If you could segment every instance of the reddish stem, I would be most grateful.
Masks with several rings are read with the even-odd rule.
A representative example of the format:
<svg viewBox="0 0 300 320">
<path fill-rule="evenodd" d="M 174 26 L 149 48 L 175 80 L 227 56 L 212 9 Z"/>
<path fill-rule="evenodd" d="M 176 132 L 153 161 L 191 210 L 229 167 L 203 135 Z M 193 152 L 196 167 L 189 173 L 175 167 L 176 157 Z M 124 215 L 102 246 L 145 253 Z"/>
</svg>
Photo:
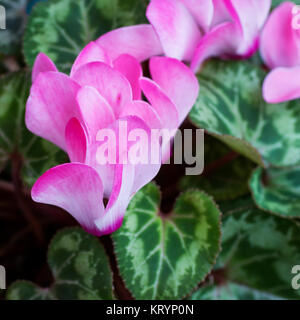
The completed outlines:
<svg viewBox="0 0 300 320">
<path fill-rule="evenodd" d="M 233 151 L 231 152 L 230 152 L 223 157 L 207 165 L 202 175 L 205 177 L 209 176 L 221 168 L 235 159 L 240 155 Z"/>
</svg>

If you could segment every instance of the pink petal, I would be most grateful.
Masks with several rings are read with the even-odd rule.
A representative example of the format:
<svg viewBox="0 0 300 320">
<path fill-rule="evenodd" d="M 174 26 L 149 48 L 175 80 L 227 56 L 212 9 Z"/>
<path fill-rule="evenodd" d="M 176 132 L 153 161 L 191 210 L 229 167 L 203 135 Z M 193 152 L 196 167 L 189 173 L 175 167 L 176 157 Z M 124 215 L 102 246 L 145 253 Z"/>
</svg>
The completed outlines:
<svg viewBox="0 0 300 320">
<path fill-rule="evenodd" d="M 260 42 L 260 51 L 263 59 L 269 68 L 281 67 L 292 67 L 300 64 L 300 34 L 299 30 L 294 30 L 292 27 L 293 16 L 292 11 L 294 4 L 290 2 L 285 2 L 273 10 L 262 32 Z"/>
<path fill-rule="evenodd" d="M 200 31 L 194 19 L 185 6 L 180 2 L 176 0 L 152 0 L 148 6 L 146 14 L 148 19 L 155 29 L 159 37 L 166 55 L 181 60 L 190 60 L 201 37 Z"/>
<path fill-rule="evenodd" d="M 72 118 L 68 123 L 66 127 L 65 134 L 66 144 L 67 148 L 67 152 L 69 156 L 71 162 L 77 162 L 84 163 L 86 158 L 87 144 L 87 138 L 84 129 L 81 124 L 76 118 Z"/>
<path fill-rule="evenodd" d="M 160 165 L 160 141 L 158 141 L 158 149 L 154 148 L 153 154 L 153 158 L 157 161 L 152 165 L 151 156 L 151 146 L 150 142 L 151 133 L 150 129 L 143 120 L 135 116 L 127 116 L 118 120 L 108 128 L 105 130 L 110 130 L 109 134 L 113 133 L 113 139 L 114 137 L 113 145 L 115 148 L 112 153 L 114 162 L 106 162 L 102 160 L 107 160 L 107 154 L 103 154 L 105 147 L 107 144 L 108 139 L 101 140 L 99 134 L 97 141 L 90 146 L 88 150 L 89 154 L 87 159 L 87 163 L 96 169 L 104 184 L 105 195 L 108 196 L 111 192 L 113 186 L 112 181 L 116 166 L 116 164 L 124 164 L 129 163 L 135 166 L 137 171 L 142 173 L 142 177 L 133 183 L 137 187 L 146 181 L 147 184 L 158 172 Z M 133 146 L 139 146 L 138 141 L 131 141 L 130 138 L 132 133 L 137 131 L 142 132 L 147 144 L 141 144 L 143 155 L 146 159 L 146 164 L 142 163 L 134 163 L 132 162 L 128 153 Z"/>
<path fill-rule="evenodd" d="M 271 0 L 248 0 L 244 1 L 236 0 L 227 0 L 229 9 L 232 13 L 233 20 L 239 25 L 242 31 L 242 40 L 237 50 L 236 55 L 246 55 L 249 51 L 253 51 L 252 47 L 253 49 L 258 38 L 259 33 L 268 16 L 269 11 L 271 6 Z"/>
<path fill-rule="evenodd" d="M 90 42 L 80 53 L 76 59 L 72 67 L 71 72 L 71 78 L 74 74 L 81 66 L 90 62 L 103 62 L 109 65 L 111 64 L 111 62 L 107 54 L 103 48 L 102 48 L 94 42 Z"/>
<path fill-rule="evenodd" d="M 121 227 L 126 210 L 132 196 L 132 189 L 134 178 L 134 167 L 129 165 L 123 166 L 118 164 L 115 174 L 114 181 L 114 185 L 110 199 L 105 212 L 101 217 L 96 220 L 96 224 L 98 229 L 101 233 L 101 235 L 109 234 Z"/>
<path fill-rule="evenodd" d="M 241 35 L 239 30 L 235 24 L 231 22 L 226 22 L 221 24 L 220 24 L 213 29 L 202 38 L 195 52 L 191 65 L 191 69 L 196 73 L 205 59 L 212 57 L 214 57 L 235 52 L 239 42 L 241 39 Z"/>
<path fill-rule="evenodd" d="M 155 148 L 155 145 L 151 139 L 152 138 L 150 129 L 144 121 L 136 116 L 128 116 L 123 118 L 116 122 L 116 134 L 118 138 L 118 142 L 117 146 L 119 150 L 126 144 L 127 146 L 126 152 L 128 157 L 128 163 L 134 167 L 134 180 L 132 189 L 132 193 L 136 192 L 145 185 L 153 179 L 157 174 L 160 168 L 161 164 L 161 144 L 158 139 L 157 144 L 158 148 Z M 140 152 L 145 156 L 146 160 L 144 163 L 136 162 L 139 159 L 132 159 L 129 154 L 133 147 L 140 143 L 140 138 L 136 138 L 136 141 L 129 140 L 132 138 L 131 134 L 135 131 L 142 131 L 147 145 L 143 144 L 143 150 Z M 123 122 L 126 121 L 127 125 L 127 137 L 121 132 L 119 131 L 118 126 L 121 121 Z M 119 151 L 118 159 L 120 160 L 122 151 Z"/>
<path fill-rule="evenodd" d="M 198 24 L 204 31 L 208 30 L 211 24 L 213 18 L 214 10 L 213 1 L 211 0 L 180 0 L 188 9 Z"/>
<path fill-rule="evenodd" d="M 162 127 L 161 121 L 157 113 L 152 106 L 147 103 L 148 102 L 140 101 L 133 101 L 133 102 L 127 105 L 126 106 L 120 116 L 121 117 L 132 116 L 136 116 L 143 120 L 149 127 L 150 128 L 157 129 Z"/>
<path fill-rule="evenodd" d="M 115 121 L 115 117 L 112 109 L 107 102 L 99 93 L 95 88 L 87 86 L 80 88 L 77 96 L 77 100 L 81 113 L 83 121 L 87 129 L 89 138 L 91 139 L 91 142 L 96 140 L 96 137 L 99 130 L 106 127 Z"/>
<path fill-rule="evenodd" d="M 140 64 L 136 58 L 127 54 L 123 54 L 118 57 L 118 58 L 114 60 L 113 65 L 114 69 L 118 70 L 120 72 L 127 78 L 131 85 L 133 94 L 133 100 L 137 100 L 141 99 L 141 89 L 139 85 L 139 79 L 142 75 L 142 69 Z"/>
<path fill-rule="evenodd" d="M 96 142 L 97 135 L 100 129 L 107 128 L 115 122 L 115 117 L 113 112 L 110 106 L 107 102 L 98 92 L 95 88 L 86 86 L 81 88 L 77 95 L 77 99 L 83 120 L 87 129 L 89 139 L 88 146 L 87 154 L 85 163 L 95 168 L 101 178 L 102 182 L 103 180 L 104 193 L 107 197 L 111 191 L 112 185 L 112 181 L 114 172 L 114 168 L 110 166 L 99 165 L 96 158 L 97 148 L 97 140 Z"/>
<path fill-rule="evenodd" d="M 234 10 L 231 5 L 230 10 L 228 7 L 231 3 L 227 0 L 212 0 L 214 9 L 214 12 L 212 21 L 210 30 L 211 29 L 219 24 L 226 22 L 231 21 L 234 19 L 238 19 Z M 232 14 L 235 15 L 233 19 L 232 15 Z"/>
<path fill-rule="evenodd" d="M 102 199 L 103 190 L 102 183 L 98 175 L 94 169 L 83 164 L 75 163 L 68 163 L 56 167 L 49 170 L 39 178 L 33 187 L 31 192 L 33 200 L 40 203 L 55 205 L 69 212 L 81 225 L 86 231 L 96 236 L 100 236 L 101 232 L 97 228 L 94 221 L 103 214 L 104 210 Z"/>
<path fill-rule="evenodd" d="M 101 179 L 103 183 L 103 192 L 105 197 L 108 198 L 111 193 L 113 185 L 113 180 L 115 169 L 115 165 L 109 164 L 99 164 L 97 160 L 97 151 L 101 144 L 100 143 L 96 141 L 97 142 L 93 142 L 88 146 L 87 150 L 87 154 L 85 163 L 95 169 Z"/>
<path fill-rule="evenodd" d="M 49 71 L 58 72 L 58 71 L 55 65 L 49 57 L 43 53 L 39 53 L 35 60 L 34 65 L 32 71 L 32 82 L 34 82 L 40 73 Z"/>
<path fill-rule="evenodd" d="M 33 133 L 46 139 L 66 150 L 65 135 L 65 129 L 67 124 L 71 118 L 75 117 L 81 120 L 76 99 L 77 93 L 80 87 L 77 83 L 64 74 L 56 72 L 48 72 L 44 73 L 40 73 L 32 86 L 29 98 L 27 102 L 25 120 L 27 128 Z"/>
<path fill-rule="evenodd" d="M 199 90 L 199 86 L 198 81 L 191 69 L 186 66 L 178 60 L 172 58 L 162 57 L 154 57 L 150 59 L 150 70 L 152 78 L 163 90 L 176 106 L 178 111 L 179 117 L 179 124 L 184 120 L 194 104 L 198 96 Z"/>
<path fill-rule="evenodd" d="M 282 102 L 296 99 L 300 98 L 300 66 L 291 68 L 287 68 L 279 67 L 281 68 L 276 68 L 272 71 L 269 74 L 266 78 L 263 85 L 263 96 L 265 100 L 269 103 L 278 103 Z"/>
<path fill-rule="evenodd" d="M 131 163 L 129 158 L 128 160 L 128 164 L 117 164 L 115 167 L 114 183 L 105 214 L 96 221 L 97 227 L 101 230 L 102 234 L 107 234 L 113 232 L 121 226 L 126 209 L 133 195 L 140 189 L 154 178 L 158 172 L 161 165 L 159 156 L 159 163 L 153 164 L 151 162 L 150 148 L 151 149 L 150 141 L 151 134 L 150 130 L 143 122 L 143 121 L 136 117 L 127 117 L 116 122 L 116 132 L 119 140 L 121 138 L 120 144 L 124 144 L 125 137 L 120 135 L 121 133 L 118 129 L 118 123 L 121 121 L 127 121 L 128 133 L 128 139 L 130 132 L 135 129 L 140 129 L 144 131 L 148 138 L 148 150 L 149 154 L 148 163 L 145 164 Z M 134 144 L 134 142 L 128 141 L 128 146 L 127 153 Z M 161 152 L 159 147 L 157 157 Z"/>
<path fill-rule="evenodd" d="M 159 39 L 154 31 L 152 25 L 143 24 L 141 25 L 132 26 L 120 28 L 107 33 L 99 38 L 96 43 L 102 46 L 109 54 L 112 60 L 114 60 L 122 54 L 129 54 L 134 57 L 139 61 L 143 61 L 148 59 L 149 57 L 162 54 L 163 52 Z"/>
<path fill-rule="evenodd" d="M 92 62 L 82 66 L 82 67 L 77 70 L 73 76 L 73 79 L 78 82 L 82 86 L 90 86 L 95 88 L 106 100 L 113 109 L 116 117 L 118 117 L 123 108 L 128 102 L 132 101 L 132 90 L 129 81 L 118 71 L 113 69 L 107 65 L 101 62 Z"/>
<path fill-rule="evenodd" d="M 170 129 L 174 129 L 178 127 L 179 123 L 179 118 L 177 109 L 174 104 L 157 84 L 148 78 L 142 77 L 140 80 L 140 84 L 143 92 L 150 103 L 159 116 L 162 124 L 162 128 Z"/>
</svg>

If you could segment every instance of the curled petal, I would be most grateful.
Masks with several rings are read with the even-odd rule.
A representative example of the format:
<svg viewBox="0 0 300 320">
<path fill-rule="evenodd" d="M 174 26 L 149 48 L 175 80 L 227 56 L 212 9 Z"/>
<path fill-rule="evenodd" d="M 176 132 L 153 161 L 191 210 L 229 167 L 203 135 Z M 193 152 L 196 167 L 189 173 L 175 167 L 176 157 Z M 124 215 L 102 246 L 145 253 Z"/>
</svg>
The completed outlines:
<svg viewBox="0 0 300 320">
<path fill-rule="evenodd" d="M 241 36 L 240 32 L 235 24 L 231 22 L 225 22 L 217 26 L 204 36 L 199 43 L 194 56 L 191 63 L 191 69 L 196 73 L 205 59 L 218 56 L 234 53 L 238 45 L 239 41 L 241 41 Z"/>
<path fill-rule="evenodd" d="M 89 138 L 91 142 L 95 140 L 99 130 L 106 127 L 115 121 L 115 117 L 112 109 L 105 99 L 103 98 L 95 88 L 87 86 L 83 86 L 79 91 L 76 98 L 79 106 L 83 121 L 87 129 Z"/>
<path fill-rule="evenodd" d="M 266 78 L 263 85 L 263 96 L 265 100 L 269 103 L 278 103 L 282 102 L 296 99 L 300 98 L 300 66 L 296 67 L 290 68 L 276 68 L 272 71 L 269 74 Z"/>
<path fill-rule="evenodd" d="M 186 117 L 195 102 L 199 92 L 199 86 L 198 81 L 191 69 L 186 66 L 178 60 L 172 58 L 162 57 L 154 57 L 150 59 L 150 70 L 152 78 L 163 90 L 176 106 L 178 111 L 179 119 L 180 124 Z"/>
<path fill-rule="evenodd" d="M 128 205 L 130 201 L 132 196 L 131 192 L 134 180 L 134 170 L 133 166 L 127 165 L 118 165 L 115 172 L 114 184 L 111 196 L 105 212 L 101 217 L 96 220 L 97 228 L 102 235 L 109 234 L 121 227 L 124 216 Z"/>
<path fill-rule="evenodd" d="M 45 72 L 53 71 L 54 72 L 58 72 L 58 71 L 55 65 L 51 59 L 46 55 L 43 53 L 39 53 L 34 63 L 34 65 L 32 71 L 32 82 L 34 82 L 40 73 Z"/>
<path fill-rule="evenodd" d="M 92 62 L 103 62 L 109 65 L 111 64 L 111 62 L 105 50 L 94 42 L 90 42 L 80 53 L 76 59 L 72 67 L 70 75 L 71 75 L 71 78 L 77 70 L 83 65 Z"/>
<path fill-rule="evenodd" d="M 155 29 L 159 37 L 166 55 L 181 60 L 190 60 L 198 43 L 201 38 L 201 33 L 194 19 L 182 2 L 175 0 L 152 0 L 148 6 L 146 16 Z"/>
<path fill-rule="evenodd" d="M 114 69 L 118 70 L 120 72 L 127 78 L 131 85 L 133 94 L 133 99 L 136 100 L 140 100 L 141 98 L 141 89 L 139 85 L 139 79 L 142 75 L 142 69 L 140 64 L 136 58 L 127 54 L 123 54 L 118 57 L 118 58 L 114 60 L 113 65 Z"/>
<path fill-rule="evenodd" d="M 76 99 L 77 93 L 80 88 L 80 86 L 66 75 L 58 72 L 46 72 L 40 74 L 32 85 L 30 95 L 26 107 L 25 121 L 28 129 L 35 134 L 48 140 L 62 148 L 64 150 L 66 150 L 65 135 L 65 128 L 70 119 L 74 117 L 81 119 Z"/>
<path fill-rule="evenodd" d="M 272 1 L 273 0 L 252 0 L 248 2 L 244 5 L 243 2 L 236 0 L 232 0 L 232 2 L 236 10 L 243 21 L 242 23 L 244 22 L 251 21 L 251 19 L 255 19 L 257 23 L 256 24 L 256 25 L 259 29 L 262 28 L 265 23 L 269 13 L 271 7 Z"/>
<path fill-rule="evenodd" d="M 180 0 L 188 9 L 198 24 L 204 31 L 208 30 L 212 22 L 214 11 L 213 1 L 211 0 Z"/>
<path fill-rule="evenodd" d="M 112 59 L 113 60 L 117 59 L 121 54 L 129 54 L 134 57 L 139 61 L 143 61 L 154 55 L 159 55 L 163 53 L 163 50 L 160 42 L 152 26 L 145 24 L 130 26 L 117 29 L 107 33 L 99 38 L 96 42 L 104 48 L 109 54 Z"/>
<path fill-rule="evenodd" d="M 87 139 L 84 128 L 83 128 L 81 124 L 76 118 L 72 118 L 68 123 L 66 127 L 65 134 L 66 144 L 67 148 L 67 152 L 69 156 L 71 162 L 76 162 L 85 163 L 86 157 L 87 143 Z"/>
<path fill-rule="evenodd" d="M 108 204 L 104 215 L 96 221 L 97 226 L 103 235 L 113 232 L 121 226 L 127 207 L 133 195 L 140 189 L 154 178 L 158 172 L 161 165 L 160 152 L 160 147 L 155 151 L 159 153 L 153 156 L 158 156 L 158 163 L 151 163 L 151 134 L 150 130 L 141 119 L 134 117 L 126 117 L 116 122 L 115 127 L 118 139 L 118 148 L 125 143 L 122 139 L 126 139 L 119 130 L 118 124 L 122 121 L 127 121 L 128 134 L 133 133 L 133 130 L 142 130 L 145 139 L 142 152 L 148 152 L 147 163 L 132 163 L 132 159 L 128 158 L 128 163 L 120 163 L 116 164 L 114 174 L 114 182 Z M 135 146 L 135 142 L 131 141 L 132 142 L 125 142 L 129 144 L 126 152 L 130 153 L 131 148 Z"/>
<path fill-rule="evenodd" d="M 150 103 L 159 116 L 161 121 L 162 127 L 168 129 L 174 129 L 178 127 L 179 123 L 179 118 L 177 109 L 173 102 L 169 98 L 159 86 L 153 81 L 147 78 L 140 78 L 140 84 L 143 92 Z"/>
<path fill-rule="evenodd" d="M 135 116 L 136 116 L 143 120 L 149 127 L 150 128 L 157 129 L 162 127 L 161 121 L 157 113 L 151 105 L 144 101 L 133 101 L 133 102 L 127 105 L 124 109 L 120 117 Z"/>
<path fill-rule="evenodd" d="M 129 81 L 118 71 L 113 69 L 109 66 L 101 62 L 92 62 L 82 66 L 82 67 L 77 70 L 73 76 L 73 79 L 78 82 L 82 86 L 87 86 L 94 87 L 105 99 L 113 109 L 116 117 L 118 118 L 120 113 L 125 105 L 132 100 L 132 90 Z"/>
<path fill-rule="evenodd" d="M 258 45 L 257 38 L 258 40 L 259 33 L 268 16 L 269 11 L 271 6 L 271 0 L 248 0 L 244 1 L 236 0 L 227 0 L 229 11 L 231 14 L 233 19 L 240 27 L 242 31 L 242 40 L 238 47 L 236 54 L 239 55 L 246 56 L 251 54 L 257 49 Z"/>
<path fill-rule="evenodd" d="M 100 236 L 101 233 L 96 226 L 95 221 L 97 219 L 103 214 L 104 208 L 102 200 L 103 190 L 102 183 L 96 171 L 92 168 L 86 165 L 77 163 L 68 163 L 53 168 L 49 170 L 39 178 L 33 187 L 31 192 L 33 200 L 40 203 L 55 205 L 69 212 L 81 225 L 86 231 L 96 236 Z"/>
<path fill-rule="evenodd" d="M 230 21 L 233 21 L 233 19 L 238 19 L 234 10 L 231 5 L 230 0 L 220 0 L 212 0 L 213 2 L 214 10 L 213 19 L 211 25 L 211 29 L 219 24 Z M 228 5 L 230 6 L 230 10 L 228 9 Z"/>
<path fill-rule="evenodd" d="M 136 192 L 141 188 L 152 180 L 157 174 L 161 165 L 161 144 L 160 140 L 154 141 L 155 137 L 153 138 L 151 134 L 151 130 L 143 120 L 136 116 L 127 116 L 116 122 L 115 126 L 118 139 L 117 148 L 118 146 L 119 152 L 118 161 L 120 161 L 122 154 L 122 148 L 126 142 L 127 148 L 125 151 L 127 153 L 128 163 L 134 167 L 134 179 L 132 189 L 132 194 Z M 126 137 L 119 130 L 119 123 L 126 121 L 128 136 Z M 139 147 L 137 153 L 138 154 L 137 159 L 132 152 L 136 147 Z"/>
<path fill-rule="evenodd" d="M 292 11 L 294 4 L 290 2 L 285 2 L 273 10 L 262 32 L 260 42 L 260 51 L 263 59 L 269 68 L 282 67 L 292 67 L 300 64 L 300 31 L 292 28 L 292 22 L 293 16 Z"/>
</svg>

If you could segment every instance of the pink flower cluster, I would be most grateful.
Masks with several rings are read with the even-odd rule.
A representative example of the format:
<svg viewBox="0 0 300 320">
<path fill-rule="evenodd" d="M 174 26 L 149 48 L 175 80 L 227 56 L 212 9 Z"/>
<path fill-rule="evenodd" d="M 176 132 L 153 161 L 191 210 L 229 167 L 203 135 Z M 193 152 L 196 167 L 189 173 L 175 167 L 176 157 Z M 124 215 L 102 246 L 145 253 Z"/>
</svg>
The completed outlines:
<svg viewBox="0 0 300 320">
<path fill-rule="evenodd" d="M 118 122 L 126 120 L 128 130 L 141 129 L 150 137 L 150 130 L 163 128 L 176 129 L 188 114 L 198 95 L 199 85 L 192 71 L 181 62 L 172 58 L 162 57 L 151 57 L 149 67 L 152 79 L 144 77 L 140 63 L 131 55 L 123 54 L 113 59 L 101 46 L 93 42 L 84 48 L 75 61 L 69 76 L 58 71 L 52 61 L 42 53 L 36 59 L 32 74 L 33 83 L 27 104 L 25 120 L 28 130 L 52 142 L 67 152 L 71 162 L 51 169 L 38 179 L 32 189 L 32 197 L 35 201 L 59 206 L 67 211 L 90 233 L 98 236 L 110 233 L 120 227 L 127 207 L 133 195 L 142 187 L 153 179 L 159 170 L 161 164 L 152 164 L 150 160 L 145 164 L 119 163 L 102 165 L 97 162 L 96 152 L 102 143 L 96 139 L 99 129 L 110 128 L 115 131 L 118 144 L 125 145 L 124 137 L 118 132 Z M 141 100 L 142 91 L 150 103 Z M 103 199 L 107 198 L 108 202 L 105 208 Z M 125 155 L 118 153 L 118 158 Z M 128 149 L 121 151 L 127 153 Z"/>
<path fill-rule="evenodd" d="M 152 0 L 148 6 L 146 15 L 152 25 L 140 25 L 127 27 L 115 30 L 101 37 L 97 42 L 116 55 L 127 52 L 131 54 L 140 60 L 144 60 L 153 55 L 161 54 L 191 63 L 192 70 L 197 71 L 204 60 L 213 56 L 245 58 L 249 57 L 257 50 L 259 42 L 259 33 L 264 24 L 270 10 L 271 0 Z"/>
<path fill-rule="evenodd" d="M 277 103 L 300 98 L 300 30 L 298 21 L 300 21 L 298 10 L 294 3 L 290 2 L 284 2 L 278 7 L 274 9 L 267 21 L 261 36 L 261 44 L 260 49 L 262 58 L 268 67 L 272 70 L 265 80 L 263 87 L 263 94 L 266 101 L 270 103 Z"/>
<path fill-rule="evenodd" d="M 158 164 L 98 164 L 96 154 L 101 143 L 97 139 L 97 132 L 104 128 L 113 129 L 118 139 L 118 144 L 122 145 L 124 139 L 118 130 L 118 122 L 126 120 L 129 128 L 145 130 L 150 140 L 150 129 L 177 129 L 189 112 L 198 95 L 199 85 L 194 73 L 206 59 L 215 56 L 223 58 L 248 58 L 259 48 L 265 64 L 272 70 L 266 79 L 263 88 L 263 95 L 268 102 L 275 103 L 300 97 L 300 31 L 293 28 L 293 3 L 285 2 L 273 11 L 268 19 L 271 0 L 152 0 L 147 9 L 148 24 L 126 27 L 111 31 L 85 47 L 74 62 L 70 75 L 60 73 L 50 59 L 43 52 L 37 57 L 32 73 L 33 83 L 26 108 L 26 124 L 29 130 L 55 144 L 67 152 L 71 162 L 51 169 L 39 178 L 32 189 L 32 197 L 35 201 L 58 206 L 68 211 L 89 233 L 99 236 L 110 233 L 120 227 L 127 207 L 133 195 L 156 176 L 162 161 Z M 150 78 L 144 77 L 140 62 L 149 59 Z M 104 199 L 108 199 L 108 204 L 104 206 Z M 142 100 L 142 92 L 147 100 Z M 117 154 L 119 159 L 124 154 Z M 123 153 L 129 152 L 125 147 Z M 190 68 L 183 63 L 190 64 Z"/>
</svg>

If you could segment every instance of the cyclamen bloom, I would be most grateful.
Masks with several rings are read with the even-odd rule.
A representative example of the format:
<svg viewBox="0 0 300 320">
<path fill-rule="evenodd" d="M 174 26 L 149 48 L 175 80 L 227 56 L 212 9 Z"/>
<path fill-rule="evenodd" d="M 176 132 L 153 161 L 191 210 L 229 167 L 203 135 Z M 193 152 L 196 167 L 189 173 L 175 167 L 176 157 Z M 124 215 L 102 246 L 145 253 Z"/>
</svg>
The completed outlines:
<svg viewBox="0 0 300 320">
<path fill-rule="evenodd" d="M 261 45 L 260 47 L 261 55 L 266 65 L 271 69 L 273 69 L 266 78 L 263 85 L 263 96 L 266 101 L 270 103 L 278 103 L 299 98 L 300 98 L 300 29 L 295 27 L 294 20 L 299 18 L 295 15 L 299 12 L 294 10 L 296 7 L 294 3 L 290 2 L 284 2 L 272 12 L 265 26 L 261 35 Z"/>
<path fill-rule="evenodd" d="M 103 48 L 92 41 L 83 50 L 76 59 L 69 76 L 59 72 L 52 61 L 42 53 L 36 59 L 32 74 L 33 83 L 26 108 L 26 124 L 29 130 L 55 144 L 67 152 L 71 162 L 52 168 L 39 178 L 32 189 L 32 198 L 37 202 L 55 205 L 68 211 L 82 226 L 88 232 L 97 236 L 111 233 L 121 226 L 126 209 L 134 193 L 154 178 L 162 164 L 145 164 L 121 163 L 101 165 L 96 161 L 96 155 L 101 142 L 97 141 L 97 134 L 100 129 L 111 128 L 116 134 L 118 143 L 122 144 L 123 138 L 118 131 L 118 123 L 125 120 L 129 129 L 142 129 L 150 140 L 150 130 L 164 128 L 176 129 L 186 116 L 196 99 L 199 89 L 197 80 L 189 68 L 177 60 L 164 57 L 152 57 L 149 65 L 152 79 L 143 77 L 141 66 L 135 58 L 127 54 L 111 58 Z M 141 100 L 142 91 L 151 104 Z M 103 198 L 109 199 L 105 208 Z M 124 154 L 118 154 L 119 159 Z"/>
<path fill-rule="evenodd" d="M 129 53 L 141 61 L 147 59 L 153 55 L 165 54 L 166 56 L 189 62 L 193 71 L 197 71 L 205 59 L 213 56 L 243 58 L 249 58 L 258 48 L 259 33 L 264 24 L 270 10 L 271 0 L 151 0 L 147 10 L 147 17 L 152 25 L 138 25 L 117 29 L 99 38 L 97 42 L 105 48 L 115 56 L 125 52 Z"/>
</svg>

